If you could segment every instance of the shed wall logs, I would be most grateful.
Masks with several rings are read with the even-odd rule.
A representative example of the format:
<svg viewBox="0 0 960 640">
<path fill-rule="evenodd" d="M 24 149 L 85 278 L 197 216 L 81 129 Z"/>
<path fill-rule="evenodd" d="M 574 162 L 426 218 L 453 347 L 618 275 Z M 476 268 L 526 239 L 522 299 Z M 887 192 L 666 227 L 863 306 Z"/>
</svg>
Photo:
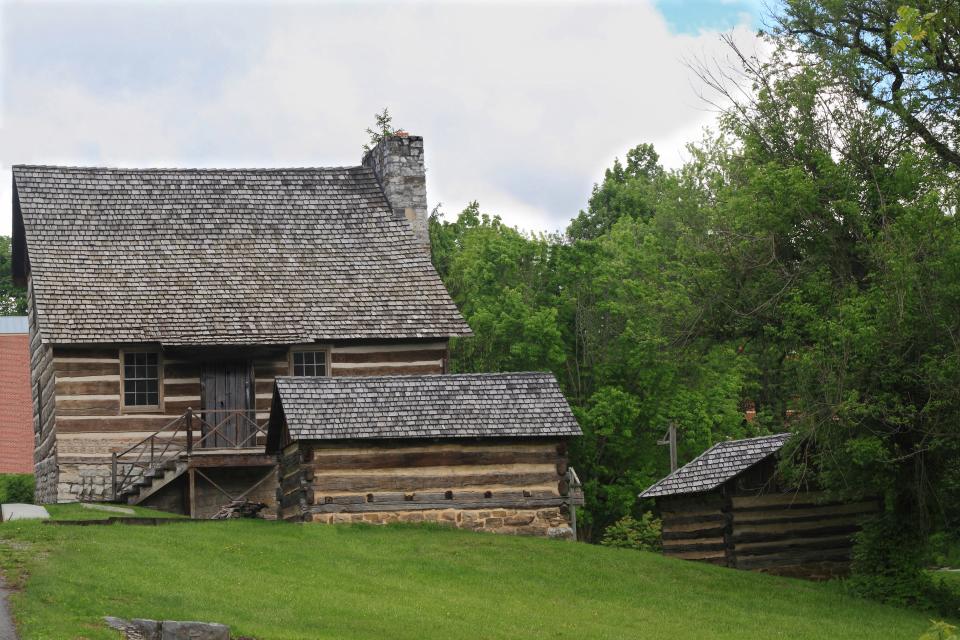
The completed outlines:
<svg viewBox="0 0 960 640">
<path fill-rule="evenodd" d="M 879 511 L 879 503 L 876 499 L 848 503 L 826 502 L 823 493 L 801 492 L 752 496 L 735 496 L 731 498 L 731 540 L 733 547 L 733 567 L 812 578 L 827 578 L 845 573 L 848 569 L 852 544 L 852 536 L 860 527 L 863 520 Z"/>
<path fill-rule="evenodd" d="M 664 555 L 683 559 L 703 561 L 721 565 L 728 565 L 727 538 L 730 526 L 730 517 L 725 499 L 719 492 L 686 496 L 675 496 L 660 498 L 658 502 L 662 519 L 662 538 Z"/>
<path fill-rule="evenodd" d="M 566 468 L 565 444 L 555 441 L 392 443 L 361 447 L 319 443 L 295 443 L 286 448 L 282 463 L 281 498 L 284 518 L 321 522 L 367 522 L 371 523 L 429 521 L 445 523 L 462 528 L 520 534 L 565 537 L 570 535 L 564 472 Z"/>
</svg>

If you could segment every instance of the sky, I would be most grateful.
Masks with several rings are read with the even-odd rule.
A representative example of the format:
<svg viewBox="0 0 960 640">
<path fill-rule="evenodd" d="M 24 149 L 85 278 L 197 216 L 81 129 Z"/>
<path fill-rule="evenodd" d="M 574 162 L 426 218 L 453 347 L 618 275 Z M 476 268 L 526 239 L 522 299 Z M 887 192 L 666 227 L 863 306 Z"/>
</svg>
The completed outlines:
<svg viewBox="0 0 960 640">
<path fill-rule="evenodd" d="M 429 205 L 453 217 L 472 200 L 509 223 L 530 231 L 560 231 L 586 204 L 591 188 L 614 159 L 641 142 L 653 142 L 667 168 L 682 164 L 687 143 L 697 141 L 716 115 L 699 97 L 701 88 L 686 61 L 728 58 L 719 35 L 729 32 L 748 51 L 762 51 L 755 35 L 764 14 L 762 0 L 639 0 L 632 2 L 348 2 L 57 2 L 0 0 L 0 235 L 11 230 L 11 164 L 44 164 L 155 167 L 274 167 L 358 165 L 375 113 L 388 106 L 397 127 L 424 137 Z"/>
</svg>

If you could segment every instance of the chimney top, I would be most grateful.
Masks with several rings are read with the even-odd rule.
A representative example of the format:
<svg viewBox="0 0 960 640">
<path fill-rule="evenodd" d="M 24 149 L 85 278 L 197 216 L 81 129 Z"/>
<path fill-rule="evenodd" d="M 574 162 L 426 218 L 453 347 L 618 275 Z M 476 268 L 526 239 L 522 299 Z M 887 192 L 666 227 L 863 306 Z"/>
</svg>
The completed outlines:
<svg viewBox="0 0 960 640">
<path fill-rule="evenodd" d="M 422 137 L 409 135 L 406 131 L 397 131 L 393 135 L 382 138 L 378 144 L 364 154 L 362 165 L 372 169 L 378 180 L 395 218 L 405 220 L 409 223 L 415 241 L 428 252 L 430 248 L 425 179 L 425 169 Z"/>
</svg>

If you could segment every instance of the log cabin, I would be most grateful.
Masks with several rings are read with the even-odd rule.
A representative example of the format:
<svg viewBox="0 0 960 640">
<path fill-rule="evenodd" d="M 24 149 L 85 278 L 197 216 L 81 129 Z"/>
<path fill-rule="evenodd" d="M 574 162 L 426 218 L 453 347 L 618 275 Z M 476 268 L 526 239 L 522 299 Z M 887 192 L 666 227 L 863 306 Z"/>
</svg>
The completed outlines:
<svg viewBox="0 0 960 640">
<path fill-rule="evenodd" d="M 264 450 L 275 378 L 444 374 L 450 338 L 471 334 L 430 261 L 422 138 L 404 135 L 388 137 L 364 155 L 361 166 L 282 169 L 123 169 L 16 165 L 13 169 L 13 277 L 27 286 L 37 503 L 118 500 L 206 517 L 237 497 L 274 502 L 277 458 Z"/>
<path fill-rule="evenodd" d="M 427 521 L 476 530 L 565 538 L 574 537 L 569 518 L 583 498 L 569 480 L 566 451 L 568 439 L 582 434 L 553 376 L 545 373 L 505 373 L 321 378 L 283 377 L 276 378 L 266 451 L 280 456 L 279 517 L 292 521 L 377 523 Z"/>
<path fill-rule="evenodd" d="M 677 558 L 707 562 L 728 567 L 815 579 L 826 579 L 848 572 L 853 539 L 863 520 L 879 512 L 879 500 L 840 501 L 812 488 L 797 490 L 783 485 L 777 471 L 778 459 L 791 434 L 777 434 L 768 436 L 717 443 L 702 454 L 639 494 L 641 499 L 653 499 L 662 521 L 663 554 Z"/>
</svg>

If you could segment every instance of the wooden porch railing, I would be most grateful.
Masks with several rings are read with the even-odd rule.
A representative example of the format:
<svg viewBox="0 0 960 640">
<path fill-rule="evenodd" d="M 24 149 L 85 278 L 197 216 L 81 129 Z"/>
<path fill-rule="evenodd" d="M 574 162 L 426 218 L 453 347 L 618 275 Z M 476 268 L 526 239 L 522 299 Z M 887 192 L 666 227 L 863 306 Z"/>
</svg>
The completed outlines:
<svg viewBox="0 0 960 640">
<path fill-rule="evenodd" d="M 146 470 L 158 468 L 184 454 L 188 456 L 196 449 L 209 448 L 245 450 L 262 448 L 263 444 L 256 442 L 260 436 L 266 437 L 266 420 L 257 423 L 255 410 L 204 410 L 195 412 L 189 407 L 184 414 L 173 419 L 155 432 L 124 450 L 112 453 L 112 492 L 114 501 L 133 487 Z M 248 432 L 243 437 L 226 434 L 227 427 L 234 427 L 234 434 Z M 221 446 L 219 440 L 227 441 L 227 446 Z M 215 447 L 211 446 L 213 442 L 218 442 Z"/>
</svg>

